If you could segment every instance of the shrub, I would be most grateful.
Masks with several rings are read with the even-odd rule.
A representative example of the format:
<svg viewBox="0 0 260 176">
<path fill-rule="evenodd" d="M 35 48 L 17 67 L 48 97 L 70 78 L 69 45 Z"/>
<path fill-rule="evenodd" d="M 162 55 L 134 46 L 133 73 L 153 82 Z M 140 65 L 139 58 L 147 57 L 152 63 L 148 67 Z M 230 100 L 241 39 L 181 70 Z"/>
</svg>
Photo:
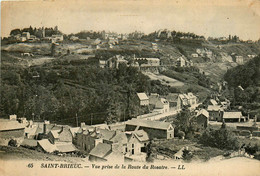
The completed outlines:
<svg viewBox="0 0 260 176">
<path fill-rule="evenodd" d="M 222 129 L 224 128 L 217 130 L 205 131 L 199 139 L 200 143 L 206 146 L 215 147 L 220 149 L 235 150 L 239 148 L 239 142 L 234 134 L 226 129 Z"/>
</svg>

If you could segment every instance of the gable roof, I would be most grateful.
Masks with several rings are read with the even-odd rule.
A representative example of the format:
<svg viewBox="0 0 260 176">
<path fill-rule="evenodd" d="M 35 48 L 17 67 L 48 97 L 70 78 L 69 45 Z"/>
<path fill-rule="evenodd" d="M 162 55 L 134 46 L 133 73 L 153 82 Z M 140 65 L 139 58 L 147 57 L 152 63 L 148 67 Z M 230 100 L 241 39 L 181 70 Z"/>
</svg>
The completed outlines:
<svg viewBox="0 0 260 176">
<path fill-rule="evenodd" d="M 208 118 L 209 118 L 209 112 L 207 110 L 203 109 L 202 109 L 197 113 L 196 117 L 197 115 L 197 117 L 202 114 L 203 115 Z"/>
<path fill-rule="evenodd" d="M 77 151 L 77 149 L 73 144 L 69 143 L 64 143 L 60 144 L 56 144 L 56 146 L 59 152 L 65 153 L 70 152 Z"/>
<path fill-rule="evenodd" d="M 59 137 L 60 133 L 59 135 L 60 130 L 51 130 L 50 132 L 54 138 L 59 138 Z"/>
<path fill-rule="evenodd" d="M 61 131 L 59 133 L 59 141 L 68 142 L 72 142 L 72 138 L 73 138 L 72 134 L 67 126 L 65 127 L 63 127 Z"/>
<path fill-rule="evenodd" d="M 223 107 L 222 109 L 220 105 L 208 105 L 207 110 L 208 111 L 220 111 L 218 110 L 223 111 Z"/>
<path fill-rule="evenodd" d="M 217 105 L 219 104 L 215 101 L 217 100 L 211 99 L 210 99 L 210 103 L 213 105 Z"/>
<path fill-rule="evenodd" d="M 74 137 L 76 136 L 74 135 L 80 131 L 80 127 L 73 127 L 69 128 L 69 129 L 73 137 Z"/>
<path fill-rule="evenodd" d="M 44 140 L 39 140 L 38 143 L 42 148 L 43 150 L 50 153 L 55 151 L 56 150 L 57 150 L 56 146 L 50 143 L 51 142 L 47 139 L 42 139 Z"/>
<path fill-rule="evenodd" d="M 133 131 L 132 133 L 138 140 L 142 142 L 150 140 L 149 139 L 149 137 L 147 133 L 143 130 L 139 130 L 137 131 Z"/>
<path fill-rule="evenodd" d="M 0 125 L 1 123 L 0 127 L 0 131 L 14 130 L 23 129 L 25 128 L 25 125 L 23 124 L 21 124 L 17 121 L 15 121 L 7 119 L 0 119 Z"/>
<path fill-rule="evenodd" d="M 140 101 L 141 100 L 149 100 L 149 99 L 145 93 L 137 93 L 137 95 Z"/>
<path fill-rule="evenodd" d="M 242 113 L 240 112 L 224 112 L 223 117 L 223 119 L 228 118 L 234 118 L 232 119 L 241 118 L 242 117 Z"/>
<path fill-rule="evenodd" d="M 35 135 L 38 128 L 38 126 L 36 125 L 34 125 L 30 127 L 26 127 L 25 129 L 25 133 L 28 133 L 30 135 Z"/>
<path fill-rule="evenodd" d="M 117 142 L 122 143 L 124 144 L 128 142 L 128 139 L 127 134 L 126 134 L 123 132 L 117 131 L 115 136 L 111 139 L 109 140 L 112 141 L 114 143 L 119 143 Z"/>
<path fill-rule="evenodd" d="M 146 127 L 150 128 L 159 129 L 167 130 L 168 128 L 171 124 L 168 122 L 157 121 L 145 120 L 133 118 L 130 120 L 126 121 L 126 125 L 129 125 Z"/>
<path fill-rule="evenodd" d="M 104 143 L 100 143 L 94 148 L 93 148 L 89 154 L 90 155 L 95 156 L 100 158 L 104 158 L 105 157 L 112 152 L 112 146 L 109 144 Z"/>
<path fill-rule="evenodd" d="M 99 131 L 99 134 L 102 136 L 100 137 L 106 140 L 110 140 L 113 136 L 114 137 L 116 133 L 115 131 L 111 131 L 104 129 L 100 129 L 96 131 Z"/>
</svg>

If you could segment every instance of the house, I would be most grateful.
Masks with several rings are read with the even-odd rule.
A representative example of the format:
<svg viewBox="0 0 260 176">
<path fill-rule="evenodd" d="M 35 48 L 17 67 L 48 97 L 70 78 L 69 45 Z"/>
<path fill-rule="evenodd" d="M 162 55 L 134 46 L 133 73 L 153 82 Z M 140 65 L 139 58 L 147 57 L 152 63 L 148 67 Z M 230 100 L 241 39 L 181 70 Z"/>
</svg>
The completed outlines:
<svg viewBox="0 0 260 176">
<path fill-rule="evenodd" d="M 106 66 L 106 61 L 104 60 L 99 60 L 99 64 L 100 68 L 105 68 Z"/>
<path fill-rule="evenodd" d="M 191 54 L 192 57 L 197 58 L 199 55 L 196 53 Z"/>
<path fill-rule="evenodd" d="M 198 126 L 202 128 L 207 128 L 209 119 L 209 114 L 207 110 L 203 109 L 199 110 L 201 111 L 198 111 L 197 115 L 195 116 L 195 120 Z"/>
<path fill-rule="evenodd" d="M 186 61 L 185 56 L 182 56 L 178 58 L 177 61 L 177 66 L 180 67 L 185 67 L 186 65 Z"/>
<path fill-rule="evenodd" d="M 64 40 L 63 35 L 52 35 L 51 37 L 52 43 L 60 42 Z"/>
<path fill-rule="evenodd" d="M 28 32 L 23 32 L 21 36 L 21 40 L 24 41 L 28 40 L 30 37 L 30 33 Z"/>
<path fill-rule="evenodd" d="M 146 157 L 146 149 L 149 142 L 149 137 L 147 133 L 143 130 L 139 130 L 131 132 L 131 136 L 128 143 L 127 144 L 126 152 L 125 156 L 126 160 L 139 161 L 145 161 Z"/>
<path fill-rule="evenodd" d="M 23 142 L 24 138 L 25 126 L 22 124 L 18 123 L 18 121 L 6 119 L 0 119 L 0 145 L 6 146 L 10 144 L 10 142 L 15 141 L 16 141 L 16 145 L 18 146 Z"/>
<path fill-rule="evenodd" d="M 109 144 L 104 143 L 100 143 L 94 148 L 93 148 L 89 154 L 89 161 L 107 161 L 106 157 L 111 153 L 112 153 L 112 146 Z"/>
<path fill-rule="evenodd" d="M 149 104 L 149 99 L 146 94 L 147 93 L 137 93 L 138 99 L 139 97 L 139 102 L 140 106 L 148 106 Z"/>
<path fill-rule="evenodd" d="M 130 120 L 126 121 L 126 131 L 132 131 L 139 130 L 143 129 L 148 134 L 150 139 L 155 139 L 153 138 L 162 139 L 170 139 L 174 138 L 174 129 L 172 125 L 168 122 L 155 121 L 138 119 L 133 118 Z"/>
<path fill-rule="evenodd" d="M 64 142 L 68 143 L 72 143 L 73 136 L 69 128 L 70 127 L 66 127 L 62 126 L 61 130 L 57 129 L 59 130 L 51 130 L 48 134 L 49 139 L 52 144 L 56 144 Z"/>
<path fill-rule="evenodd" d="M 77 139 L 76 143 L 75 143 L 78 148 L 87 151 L 85 152 L 90 152 L 96 146 L 100 143 L 104 143 L 105 142 L 110 143 L 107 141 L 109 141 L 115 136 L 116 132 L 105 129 L 100 129 L 89 127 L 87 127 L 87 129 L 81 132 L 76 134 L 76 139 Z"/>
<path fill-rule="evenodd" d="M 129 62 L 125 60 L 123 56 L 119 55 L 115 55 L 117 56 L 114 56 L 110 58 L 106 61 L 106 66 L 109 68 L 117 68 L 118 70 L 119 64 L 126 64 Z"/>
<path fill-rule="evenodd" d="M 38 150 L 41 150 L 48 153 L 51 153 L 55 151 L 62 153 L 70 153 L 74 152 L 78 150 L 72 143 L 68 143 L 64 142 L 54 144 L 52 143 L 47 139 L 43 139 L 38 141 L 37 146 Z"/>
<path fill-rule="evenodd" d="M 166 113 L 169 112 L 169 102 L 164 98 L 160 98 L 156 101 L 155 106 L 155 107 L 154 111 L 162 113 Z"/>
<path fill-rule="evenodd" d="M 30 125 L 27 127 L 25 127 L 25 138 L 32 139 L 36 139 L 37 137 L 37 133 L 36 132 L 39 127 L 37 126 L 39 125 Z"/>
<path fill-rule="evenodd" d="M 152 107 L 155 108 L 155 106 L 156 102 L 160 99 L 160 95 L 156 93 L 151 93 L 149 97 L 149 104 L 154 106 Z"/>
<path fill-rule="evenodd" d="M 118 131 L 117 130 L 115 136 L 111 139 L 110 139 L 108 143 L 112 143 L 112 151 L 115 152 L 119 153 L 124 154 L 128 152 L 127 146 L 130 136 L 129 134 L 124 132 Z"/>
<path fill-rule="evenodd" d="M 243 62 L 243 56 L 235 56 L 235 62 L 239 64 L 243 64 L 244 60 Z"/>
<path fill-rule="evenodd" d="M 228 122 L 238 122 L 245 121 L 245 118 L 243 117 L 241 112 L 224 112 L 223 117 L 223 121 Z"/>
<path fill-rule="evenodd" d="M 188 100 L 189 104 L 192 108 L 196 106 L 197 104 L 197 98 L 193 93 L 189 92 L 187 95 L 188 96 Z"/>
<path fill-rule="evenodd" d="M 223 109 L 220 105 L 210 105 L 207 107 L 207 111 L 209 112 L 209 120 L 213 121 L 217 121 L 221 122 L 222 120 L 224 110 Z"/>
<path fill-rule="evenodd" d="M 160 94 L 155 93 L 151 93 L 151 95 L 149 97 L 149 103 L 152 107 L 153 109 L 154 107 L 154 112 L 165 113 L 165 112 L 169 112 L 169 102 L 164 98 L 162 98 L 158 95 Z"/>
<path fill-rule="evenodd" d="M 188 94 L 179 94 L 179 96 L 181 101 L 181 105 L 182 109 L 184 107 L 190 107 L 192 109 L 196 107 L 197 105 L 197 98 L 193 93 L 189 92 Z"/>
</svg>

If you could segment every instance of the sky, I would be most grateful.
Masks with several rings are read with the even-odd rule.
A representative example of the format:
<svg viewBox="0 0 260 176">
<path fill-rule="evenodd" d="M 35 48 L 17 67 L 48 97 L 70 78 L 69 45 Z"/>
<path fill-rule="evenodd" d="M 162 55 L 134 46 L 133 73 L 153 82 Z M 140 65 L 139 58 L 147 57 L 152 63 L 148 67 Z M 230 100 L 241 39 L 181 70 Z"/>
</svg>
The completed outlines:
<svg viewBox="0 0 260 176">
<path fill-rule="evenodd" d="M 220 0 L 216 1 L 210 0 L 135 0 L 30 0 L 26 0 L 22 2 L 14 1 L 1 1 L 1 36 L 4 37 L 8 36 L 11 30 L 16 28 L 33 27 L 53 27 L 57 26 L 64 34 L 76 33 L 83 30 L 94 30 L 99 31 L 103 30 L 110 31 L 114 31 L 120 33 L 127 33 L 135 31 L 141 31 L 147 34 L 160 29 L 166 29 L 187 32 L 191 32 L 200 35 L 215 37 L 228 36 L 229 34 L 238 36 L 244 40 L 256 40 L 260 39 L 260 0 Z"/>
</svg>

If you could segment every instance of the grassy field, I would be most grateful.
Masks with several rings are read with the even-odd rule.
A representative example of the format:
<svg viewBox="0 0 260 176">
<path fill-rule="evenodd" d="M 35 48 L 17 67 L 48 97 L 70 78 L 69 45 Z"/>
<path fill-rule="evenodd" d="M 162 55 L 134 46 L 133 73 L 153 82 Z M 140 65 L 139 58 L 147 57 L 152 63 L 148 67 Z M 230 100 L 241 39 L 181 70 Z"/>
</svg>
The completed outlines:
<svg viewBox="0 0 260 176">
<path fill-rule="evenodd" d="M 74 162 L 72 163 L 78 162 L 82 162 L 87 160 L 87 158 L 83 158 L 67 156 L 59 156 L 51 154 L 40 152 L 39 152 L 35 150 L 31 150 L 26 148 L 20 147 L 1 146 L 0 147 L 0 158 L 4 160 L 30 160 L 49 161 L 55 161 Z"/>
<path fill-rule="evenodd" d="M 192 160 L 194 161 L 198 160 L 199 161 L 207 161 L 211 158 L 222 155 L 227 151 L 225 151 L 215 148 L 209 147 L 205 147 L 201 145 L 196 142 L 189 140 L 184 140 L 175 138 L 175 139 L 159 141 L 157 141 L 153 143 L 154 151 L 156 151 L 157 154 L 161 155 L 165 155 L 168 157 L 172 158 L 174 154 L 184 147 L 188 147 L 188 151 L 189 150 L 193 153 L 193 157 Z"/>
</svg>

